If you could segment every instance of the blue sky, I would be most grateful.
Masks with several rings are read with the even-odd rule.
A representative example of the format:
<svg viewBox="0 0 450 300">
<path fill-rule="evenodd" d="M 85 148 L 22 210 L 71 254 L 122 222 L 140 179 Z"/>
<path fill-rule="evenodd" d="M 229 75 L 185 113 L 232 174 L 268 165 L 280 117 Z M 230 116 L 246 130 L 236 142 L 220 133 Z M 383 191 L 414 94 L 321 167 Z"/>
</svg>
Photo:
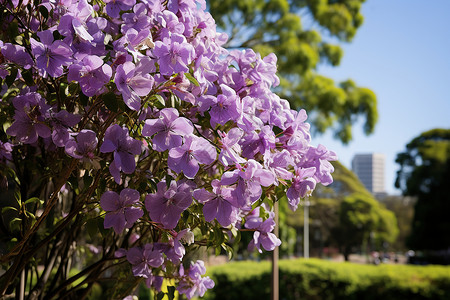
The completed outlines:
<svg viewBox="0 0 450 300">
<path fill-rule="evenodd" d="M 403 151 L 407 143 L 422 132 L 435 128 L 450 128 L 450 0 L 368 0 L 363 6 L 364 23 L 351 43 L 343 44 L 344 56 L 340 66 L 336 68 L 321 66 L 318 72 L 339 81 L 351 78 L 360 86 L 368 87 L 376 93 L 378 102 L 379 120 L 374 134 L 366 137 L 362 131 L 362 123 L 354 127 L 354 141 L 345 146 L 333 139 L 330 134 L 313 137 L 313 144 L 320 143 L 335 151 L 344 165 L 350 167 L 352 158 L 354 154 L 375 152 L 386 154 L 386 191 L 392 194 L 401 194 L 393 185 L 398 167 L 395 161 L 396 154 Z"/>
</svg>

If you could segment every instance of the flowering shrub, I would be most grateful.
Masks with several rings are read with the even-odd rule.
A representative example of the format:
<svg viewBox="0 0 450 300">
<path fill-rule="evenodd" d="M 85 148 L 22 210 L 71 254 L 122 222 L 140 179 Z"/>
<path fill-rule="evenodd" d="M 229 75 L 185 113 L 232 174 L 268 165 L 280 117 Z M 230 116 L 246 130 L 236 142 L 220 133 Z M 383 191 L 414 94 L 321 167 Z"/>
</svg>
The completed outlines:
<svg viewBox="0 0 450 300">
<path fill-rule="evenodd" d="M 31 299 L 47 293 L 48 298 L 87 294 L 94 284 L 105 278 L 123 278 L 111 293 L 114 298 L 128 296 L 141 280 L 159 292 L 165 277 L 189 298 L 203 294 L 215 283 L 205 275 L 204 262 L 192 260 L 189 254 L 202 247 L 231 252 L 231 243 L 238 242 L 241 230 L 255 231 L 249 248 L 272 250 L 282 242 L 272 233 L 275 225 L 272 208 L 275 201 L 287 199 L 291 208 L 296 209 L 302 198 L 310 195 L 317 183 L 330 184 L 333 168 L 329 162 L 337 156 L 322 146 L 312 147 L 305 111 L 291 110 L 288 103 L 270 90 L 280 82 L 275 74 L 277 58 L 272 54 L 264 58 L 251 50 L 227 50 L 222 47 L 228 37 L 216 32 L 214 20 L 205 9 L 205 1 L 183 0 L 117 0 L 113 1 L 61 0 L 1 0 L 0 63 L 1 92 L 0 113 L 0 174 L 2 178 L 2 225 L 1 264 L 8 270 L 0 277 L 1 293 L 25 293 L 25 279 L 30 277 L 27 287 Z M 80 270 L 76 276 L 68 277 L 72 266 Z"/>
</svg>

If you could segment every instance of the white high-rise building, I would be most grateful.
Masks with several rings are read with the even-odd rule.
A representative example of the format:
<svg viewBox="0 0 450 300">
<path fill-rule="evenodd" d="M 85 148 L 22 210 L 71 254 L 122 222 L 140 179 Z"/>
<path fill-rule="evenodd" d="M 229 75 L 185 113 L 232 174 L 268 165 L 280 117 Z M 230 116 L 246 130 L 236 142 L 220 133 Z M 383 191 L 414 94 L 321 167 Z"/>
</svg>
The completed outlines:
<svg viewBox="0 0 450 300">
<path fill-rule="evenodd" d="M 377 153 L 373 153 L 371 154 L 359 154 L 355 155 L 352 161 L 352 168 L 353 172 L 357 175 L 360 180 L 371 193 L 375 195 L 378 194 L 386 194 L 385 185 L 385 155 Z"/>
</svg>

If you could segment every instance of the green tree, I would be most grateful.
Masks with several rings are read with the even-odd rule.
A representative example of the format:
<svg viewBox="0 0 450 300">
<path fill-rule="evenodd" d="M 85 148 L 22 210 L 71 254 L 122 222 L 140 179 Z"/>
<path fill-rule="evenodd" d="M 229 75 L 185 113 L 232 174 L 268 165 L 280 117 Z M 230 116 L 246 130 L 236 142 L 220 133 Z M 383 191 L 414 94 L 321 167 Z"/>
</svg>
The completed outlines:
<svg viewBox="0 0 450 300">
<path fill-rule="evenodd" d="M 393 243 L 396 239 L 399 232 L 395 215 L 392 211 L 386 209 L 384 205 L 376 200 L 371 193 L 367 190 L 354 173 L 349 170 L 339 162 L 331 162 L 336 170 L 333 174 L 334 180 L 333 184 L 327 187 L 319 187 L 315 192 L 314 196 L 310 198 L 311 203 L 310 222 L 314 229 L 314 222 L 320 231 L 324 244 L 330 245 L 334 244 L 339 247 L 341 252 L 347 260 L 353 248 L 359 248 L 367 246 L 372 243 L 379 248 L 384 242 Z M 290 214 L 287 221 L 288 224 L 297 228 L 301 227 L 303 223 L 302 211 Z"/>
<path fill-rule="evenodd" d="M 393 242 L 397 236 L 398 232 L 395 215 L 390 211 L 381 206 L 374 198 L 366 194 L 353 193 L 352 195 L 345 197 L 340 206 L 339 211 L 339 224 L 332 230 L 334 238 L 338 243 L 342 250 L 345 259 L 347 262 L 353 247 L 357 247 L 362 245 L 368 247 L 370 240 L 372 234 L 375 242 L 382 241 Z"/>
<path fill-rule="evenodd" d="M 396 217 L 399 230 L 399 234 L 395 242 L 393 243 L 392 248 L 398 251 L 400 250 L 404 251 L 408 249 L 407 243 L 406 242 L 411 233 L 411 226 L 413 218 L 414 212 L 414 206 L 415 200 L 413 197 L 395 196 L 389 196 L 380 200 L 386 207 L 388 209 L 394 213 Z"/>
<path fill-rule="evenodd" d="M 400 169 L 397 173 L 396 187 L 401 188 L 404 194 L 408 196 L 413 196 L 417 198 L 415 206 L 411 232 L 409 240 L 409 246 L 414 249 L 430 250 L 447 249 L 450 245 L 450 186 L 449 182 L 450 174 L 450 129 L 434 129 L 423 133 L 411 141 L 406 147 L 406 151 L 397 155 L 396 162 L 400 165 Z"/>
<path fill-rule="evenodd" d="M 330 128 L 343 143 L 348 143 L 352 138 L 352 126 L 360 116 L 365 119 L 364 130 L 366 134 L 372 133 L 378 118 L 376 96 L 370 89 L 359 87 L 351 79 L 338 83 L 317 73 L 316 69 L 320 64 L 339 65 L 344 51 L 334 42 L 350 42 L 363 22 L 361 7 L 365 0 L 259 0 L 222 0 L 220 1 L 209 1 L 209 8 L 217 23 L 230 36 L 226 46 L 230 48 L 251 48 L 265 56 L 273 51 L 278 57 L 278 73 L 281 82 L 277 92 L 283 97 L 289 100 L 294 107 L 305 108 L 309 114 L 309 119 L 315 132 L 323 133 Z"/>
</svg>

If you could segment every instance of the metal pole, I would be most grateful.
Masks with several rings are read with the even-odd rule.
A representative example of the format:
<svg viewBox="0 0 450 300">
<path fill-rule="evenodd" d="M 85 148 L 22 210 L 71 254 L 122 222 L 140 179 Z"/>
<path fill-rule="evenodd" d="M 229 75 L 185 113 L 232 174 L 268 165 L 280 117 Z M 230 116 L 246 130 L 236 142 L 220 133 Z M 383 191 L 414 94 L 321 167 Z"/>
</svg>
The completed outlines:
<svg viewBox="0 0 450 300">
<path fill-rule="evenodd" d="M 275 248 L 272 253 L 272 272 L 271 293 L 271 299 L 274 300 L 279 300 L 279 268 L 278 264 L 279 254 L 279 247 L 275 247 Z M 276 224 L 275 226 L 274 233 L 278 238 L 279 235 L 279 229 L 278 222 L 279 224 L 278 215 L 279 215 L 278 210 L 278 202 L 274 202 L 274 207 L 275 215 L 274 220 Z"/>
<path fill-rule="evenodd" d="M 308 259 L 309 257 L 309 209 L 310 203 L 309 201 L 305 201 L 304 206 L 304 258 Z"/>
</svg>

